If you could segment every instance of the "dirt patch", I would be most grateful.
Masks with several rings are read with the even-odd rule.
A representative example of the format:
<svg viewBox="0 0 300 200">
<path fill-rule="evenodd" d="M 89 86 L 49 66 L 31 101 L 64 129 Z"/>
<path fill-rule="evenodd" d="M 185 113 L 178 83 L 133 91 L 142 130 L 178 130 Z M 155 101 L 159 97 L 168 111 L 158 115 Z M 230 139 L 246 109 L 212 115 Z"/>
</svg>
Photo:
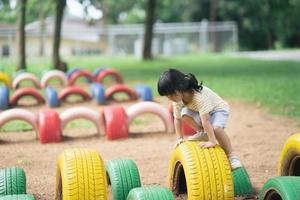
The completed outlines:
<svg viewBox="0 0 300 200">
<path fill-rule="evenodd" d="M 176 135 L 165 133 L 163 124 L 158 117 L 148 116 L 137 119 L 130 127 L 131 134 L 129 138 L 115 141 L 108 141 L 104 135 L 99 137 L 95 135 L 96 129 L 92 128 L 88 129 L 84 128 L 69 129 L 64 131 L 69 137 L 62 142 L 57 144 L 49 144 L 43 145 L 35 140 L 35 133 L 30 131 L 26 132 L 12 132 L 0 134 L 0 149 L 1 155 L 0 168 L 15 166 L 23 167 L 26 172 L 27 180 L 27 193 L 33 193 L 39 199 L 54 199 L 55 187 L 55 177 L 56 161 L 60 153 L 67 148 L 76 148 L 81 147 L 95 149 L 101 154 L 102 158 L 106 161 L 117 158 L 129 158 L 135 160 L 140 171 L 141 179 L 143 185 L 162 185 L 167 186 L 168 164 Z M 284 117 L 272 116 L 256 106 L 235 101 L 229 101 L 231 108 L 231 114 L 227 131 L 232 141 L 235 152 L 239 155 L 241 159 L 248 171 L 255 188 L 261 188 L 264 182 L 268 179 L 276 175 L 277 163 L 282 146 L 288 137 L 293 133 L 299 131 L 299 124 L 295 121 Z M 94 109 L 101 109 L 94 103 L 77 103 L 75 104 L 65 104 L 62 108 L 56 109 L 60 112 L 69 107 L 75 106 L 87 106 Z M 29 108 L 34 112 L 47 107 L 40 107 L 36 108 Z M 166 99 L 158 99 L 166 105 Z M 125 103 L 125 108 L 133 103 Z"/>
</svg>

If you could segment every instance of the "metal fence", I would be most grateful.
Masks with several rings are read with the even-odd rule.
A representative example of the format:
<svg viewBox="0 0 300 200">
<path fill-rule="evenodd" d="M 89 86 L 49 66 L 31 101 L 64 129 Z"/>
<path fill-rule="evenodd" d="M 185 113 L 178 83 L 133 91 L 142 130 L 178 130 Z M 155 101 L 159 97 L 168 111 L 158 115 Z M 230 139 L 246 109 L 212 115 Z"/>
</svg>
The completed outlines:
<svg viewBox="0 0 300 200">
<path fill-rule="evenodd" d="M 199 52 L 208 52 L 215 51 L 222 52 L 226 51 L 231 52 L 238 50 L 238 30 L 235 22 L 222 22 L 210 23 L 205 20 L 201 22 L 191 23 L 156 23 L 154 26 L 154 35 L 152 43 L 152 53 L 156 56 L 169 56 L 176 55 Z M 144 28 L 144 24 L 118 25 L 111 25 L 104 27 L 89 26 L 76 22 L 71 21 L 63 23 L 61 53 L 62 56 L 90 55 L 108 54 L 113 56 L 128 55 L 134 55 L 141 58 L 143 44 Z M 39 33 L 39 26 L 37 22 L 26 26 L 27 48 L 27 56 L 38 56 L 39 42 L 44 41 L 45 56 L 51 56 L 53 28 L 53 20 L 48 20 L 43 33 Z M 5 56 L 14 57 L 16 52 L 15 49 L 15 28 L 5 29 L 0 27 L 0 58 Z M 41 40 L 39 34 L 42 34 L 43 41 Z"/>
</svg>

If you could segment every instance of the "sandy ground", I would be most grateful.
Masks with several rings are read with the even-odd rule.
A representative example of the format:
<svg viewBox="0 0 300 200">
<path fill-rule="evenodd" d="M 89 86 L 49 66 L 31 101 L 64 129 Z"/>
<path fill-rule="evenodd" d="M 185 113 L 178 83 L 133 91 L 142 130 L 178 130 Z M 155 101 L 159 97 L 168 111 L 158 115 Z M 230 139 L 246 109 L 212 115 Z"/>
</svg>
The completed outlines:
<svg viewBox="0 0 300 200">
<path fill-rule="evenodd" d="M 130 126 L 130 134 L 129 138 L 115 141 L 108 141 L 105 136 L 95 136 L 96 128 L 84 129 L 86 128 L 70 129 L 64 130 L 64 135 L 69 137 L 62 142 L 55 144 L 49 144 L 43 145 L 35 140 L 35 133 L 30 131 L 26 132 L 13 132 L 0 134 L 0 151 L 1 155 L 0 164 L 0 168 L 15 166 L 23 167 L 26 172 L 27 180 L 27 193 L 33 193 L 39 199 L 54 199 L 55 191 L 55 176 L 56 162 L 59 155 L 65 148 L 76 148 L 81 147 L 95 149 L 101 154 L 102 158 L 106 161 L 117 158 L 129 158 L 135 160 L 140 171 L 141 179 L 143 185 L 162 185 L 167 186 L 167 173 L 170 156 L 175 140 L 175 135 L 171 134 L 165 133 L 163 124 L 158 117 L 145 115 L 139 119 L 145 123 L 135 123 L 143 125 L 134 125 Z M 276 175 L 277 163 L 281 149 L 285 141 L 292 133 L 299 132 L 300 128 L 296 121 L 282 117 L 270 115 L 258 106 L 251 104 L 247 104 L 231 100 L 228 100 L 231 107 L 231 114 L 227 131 L 232 141 L 235 151 L 239 156 L 248 171 L 255 188 L 260 188 L 267 179 Z M 93 103 L 65 104 L 62 108 L 56 109 L 60 112 L 73 105 L 87 106 L 96 109 L 100 108 Z M 47 107 L 34 107 L 29 109 L 34 112 Z M 166 105 L 167 101 L 161 97 L 159 101 Z M 130 104 L 123 104 L 127 106 Z"/>
</svg>

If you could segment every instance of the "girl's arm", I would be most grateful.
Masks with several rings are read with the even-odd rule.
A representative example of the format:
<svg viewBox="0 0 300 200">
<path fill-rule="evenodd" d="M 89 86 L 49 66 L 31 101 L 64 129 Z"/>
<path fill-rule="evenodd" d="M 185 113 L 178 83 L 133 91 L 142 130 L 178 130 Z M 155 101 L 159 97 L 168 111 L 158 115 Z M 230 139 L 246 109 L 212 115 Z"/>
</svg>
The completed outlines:
<svg viewBox="0 0 300 200">
<path fill-rule="evenodd" d="M 182 128 L 182 121 L 183 120 L 179 119 L 174 118 L 175 131 L 177 136 L 176 146 L 180 144 L 184 141 L 183 137 Z"/>
<path fill-rule="evenodd" d="M 207 142 L 202 143 L 201 146 L 202 147 L 206 148 L 207 147 L 212 147 L 216 145 L 217 143 L 216 137 L 212 126 L 209 120 L 210 117 L 209 114 L 204 114 L 200 116 L 202 124 L 204 130 L 208 135 L 209 141 Z"/>
</svg>

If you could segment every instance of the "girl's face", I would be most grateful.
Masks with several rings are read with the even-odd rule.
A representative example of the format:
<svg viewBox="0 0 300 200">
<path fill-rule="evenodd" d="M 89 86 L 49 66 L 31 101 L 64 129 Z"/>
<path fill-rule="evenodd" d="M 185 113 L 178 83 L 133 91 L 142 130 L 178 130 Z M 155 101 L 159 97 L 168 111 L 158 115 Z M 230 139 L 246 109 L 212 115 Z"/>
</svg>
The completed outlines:
<svg viewBox="0 0 300 200">
<path fill-rule="evenodd" d="M 167 95 L 167 98 L 172 101 L 178 103 L 182 101 L 183 97 L 182 93 L 181 93 L 177 91 L 175 93 L 171 95 Z"/>
</svg>

